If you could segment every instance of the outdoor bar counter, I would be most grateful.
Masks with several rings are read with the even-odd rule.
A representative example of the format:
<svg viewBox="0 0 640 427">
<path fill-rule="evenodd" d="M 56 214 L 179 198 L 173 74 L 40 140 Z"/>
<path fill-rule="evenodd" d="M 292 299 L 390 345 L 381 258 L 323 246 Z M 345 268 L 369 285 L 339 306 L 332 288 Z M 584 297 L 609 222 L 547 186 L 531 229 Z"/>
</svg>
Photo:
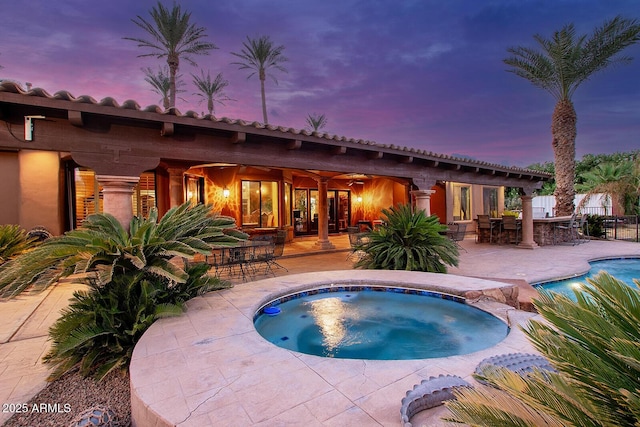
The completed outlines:
<svg viewBox="0 0 640 427">
<path fill-rule="evenodd" d="M 533 226 L 534 240 L 539 246 L 552 245 L 560 241 L 569 241 L 571 237 L 568 232 L 560 232 L 557 228 L 558 225 L 568 225 L 571 220 L 572 216 L 560 216 L 558 217 L 554 217 L 533 219 Z"/>
</svg>

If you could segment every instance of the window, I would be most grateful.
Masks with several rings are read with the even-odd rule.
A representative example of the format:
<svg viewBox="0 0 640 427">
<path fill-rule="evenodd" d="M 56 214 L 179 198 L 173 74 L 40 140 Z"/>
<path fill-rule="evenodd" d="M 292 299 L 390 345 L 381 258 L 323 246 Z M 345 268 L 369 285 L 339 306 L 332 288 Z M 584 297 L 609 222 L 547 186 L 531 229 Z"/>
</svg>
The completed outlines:
<svg viewBox="0 0 640 427">
<path fill-rule="evenodd" d="M 185 174 L 184 178 L 185 184 L 184 183 L 185 191 L 185 200 L 191 203 L 191 205 L 204 204 L 204 178 L 199 176 Z"/>
<path fill-rule="evenodd" d="M 279 227 L 279 203 L 278 182 L 272 181 L 242 181 L 242 210 L 243 226 L 254 227 Z"/>
<path fill-rule="evenodd" d="M 458 185 L 454 185 L 453 190 L 453 220 L 471 220 L 471 190 L 470 186 Z"/>
<path fill-rule="evenodd" d="M 73 169 L 73 181 L 75 209 L 74 212 L 73 228 L 78 228 L 89 215 L 103 212 L 103 199 L 102 188 L 95 176 L 94 171 L 84 168 L 77 167 Z M 133 215 L 147 217 L 151 209 L 156 207 L 155 172 L 145 172 L 140 177 L 139 182 L 134 189 L 132 199 Z"/>
<path fill-rule="evenodd" d="M 484 187 L 483 190 L 483 206 L 484 214 L 487 214 L 494 218 L 498 218 L 498 188 Z"/>
</svg>

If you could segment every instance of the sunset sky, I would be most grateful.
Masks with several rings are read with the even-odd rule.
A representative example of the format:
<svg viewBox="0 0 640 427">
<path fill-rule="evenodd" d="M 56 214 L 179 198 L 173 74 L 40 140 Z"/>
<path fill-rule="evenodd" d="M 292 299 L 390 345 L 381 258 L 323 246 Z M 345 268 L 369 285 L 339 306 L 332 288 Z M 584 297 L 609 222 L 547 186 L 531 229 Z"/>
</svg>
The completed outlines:
<svg viewBox="0 0 640 427">
<path fill-rule="evenodd" d="M 208 40 L 220 47 L 206 56 L 196 56 L 197 68 L 183 61 L 180 71 L 186 84 L 176 107 L 183 113 L 190 110 L 206 114 L 206 106 L 194 93 L 191 75 L 208 69 L 213 77 L 220 71 L 230 83 L 225 92 L 233 100 L 216 106 L 215 116 L 262 122 L 258 79 L 230 64 L 237 59 L 230 52 L 239 52 L 246 37 L 270 36 L 274 43 L 284 45 L 288 73 L 273 72 L 278 84 L 268 79 L 266 90 L 270 124 L 303 129 L 308 113 L 326 114 L 328 122 L 325 133 L 409 147 L 507 165 L 523 166 L 552 159 L 550 124 L 554 103 L 552 96 L 525 80 L 505 71 L 508 46 L 534 46 L 533 34 L 547 36 L 571 21 L 582 35 L 617 15 L 640 19 L 640 3 L 636 0 L 329 0 L 184 0 L 179 3 L 192 14 L 192 22 L 207 29 Z M 29 83 L 52 94 L 64 90 L 77 97 L 86 94 L 98 100 L 111 96 L 120 104 L 132 98 L 143 107 L 153 104 L 161 105 L 161 99 L 144 80 L 143 67 L 159 68 L 167 61 L 136 56 L 146 52 L 122 37 L 149 37 L 131 21 L 138 15 L 150 21 L 149 10 L 158 3 L 154 0 L 40 0 L 0 1 L 0 78 Z M 635 59 L 628 65 L 605 70 L 582 85 L 573 98 L 578 116 L 577 156 L 640 149 L 640 44 L 624 52 Z M 171 8 L 172 0 L 163 1 Z"/>
</svg>

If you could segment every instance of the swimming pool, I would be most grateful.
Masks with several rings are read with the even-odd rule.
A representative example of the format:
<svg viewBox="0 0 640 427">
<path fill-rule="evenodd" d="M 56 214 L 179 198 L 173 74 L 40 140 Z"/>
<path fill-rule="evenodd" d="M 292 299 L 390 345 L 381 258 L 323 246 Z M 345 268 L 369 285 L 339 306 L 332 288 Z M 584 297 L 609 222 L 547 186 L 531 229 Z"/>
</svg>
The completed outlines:
<svg viewBox="0 0 640 427">
<path fill-rule="evenodd" d="M 640 258 L 619 258 L 613 259 L 594 261 L 590 262 L 591 268 L 589 272 L 582 276 L 561 280 L 541 283 L 534 285 L 535 287 L 564 294 L 575 300 L 574 289 L 578 289 L 586 284 L 586 279 L 594 277 L 601 271 L 605 271 L 630 286 L 635 287 L 632 279 L 640 279 Z"/>
<path fill-rule="evenodd" d="M 422 359 L 467 354 L 493 346 L 504 339 L 509 332 L 509 328 L 503 321 L 488 313 L 465 304 L 463 298 L 428 291 L 391 287 L 351 286 L 336 286 L 289 295 L 270 302 L 262 307 L 255 315 L 254 322 L 256 329 L 266 340 L 280 347 L 303 353 L 325 357 L 352 359 L 395 360 Z"/>
</svg>

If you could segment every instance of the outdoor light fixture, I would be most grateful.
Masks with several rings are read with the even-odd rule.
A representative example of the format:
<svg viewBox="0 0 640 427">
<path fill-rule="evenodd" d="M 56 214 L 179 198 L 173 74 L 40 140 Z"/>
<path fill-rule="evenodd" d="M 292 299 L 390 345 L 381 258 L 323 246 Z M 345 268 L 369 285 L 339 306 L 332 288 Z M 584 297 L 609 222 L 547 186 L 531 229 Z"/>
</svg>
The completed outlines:
<svg viewBox="0 0 640 427">
<path fill-rule="evenodd" d="M 230 191 L 229 189 L 225 187 L 223 190 L 223 196 L 224 198 L 228 198 L 230 195 Z"/>
<path fill-rule="evenodd" d="M 29 116 L 25 116 L 25 126 L 24 131 L 25 141 L 33 141 L 33 132 L 34 128 L 33 121 L 35 119 L 45 119 L 45 116 L 41 115 L 31 115 Z"/>
</svg>

